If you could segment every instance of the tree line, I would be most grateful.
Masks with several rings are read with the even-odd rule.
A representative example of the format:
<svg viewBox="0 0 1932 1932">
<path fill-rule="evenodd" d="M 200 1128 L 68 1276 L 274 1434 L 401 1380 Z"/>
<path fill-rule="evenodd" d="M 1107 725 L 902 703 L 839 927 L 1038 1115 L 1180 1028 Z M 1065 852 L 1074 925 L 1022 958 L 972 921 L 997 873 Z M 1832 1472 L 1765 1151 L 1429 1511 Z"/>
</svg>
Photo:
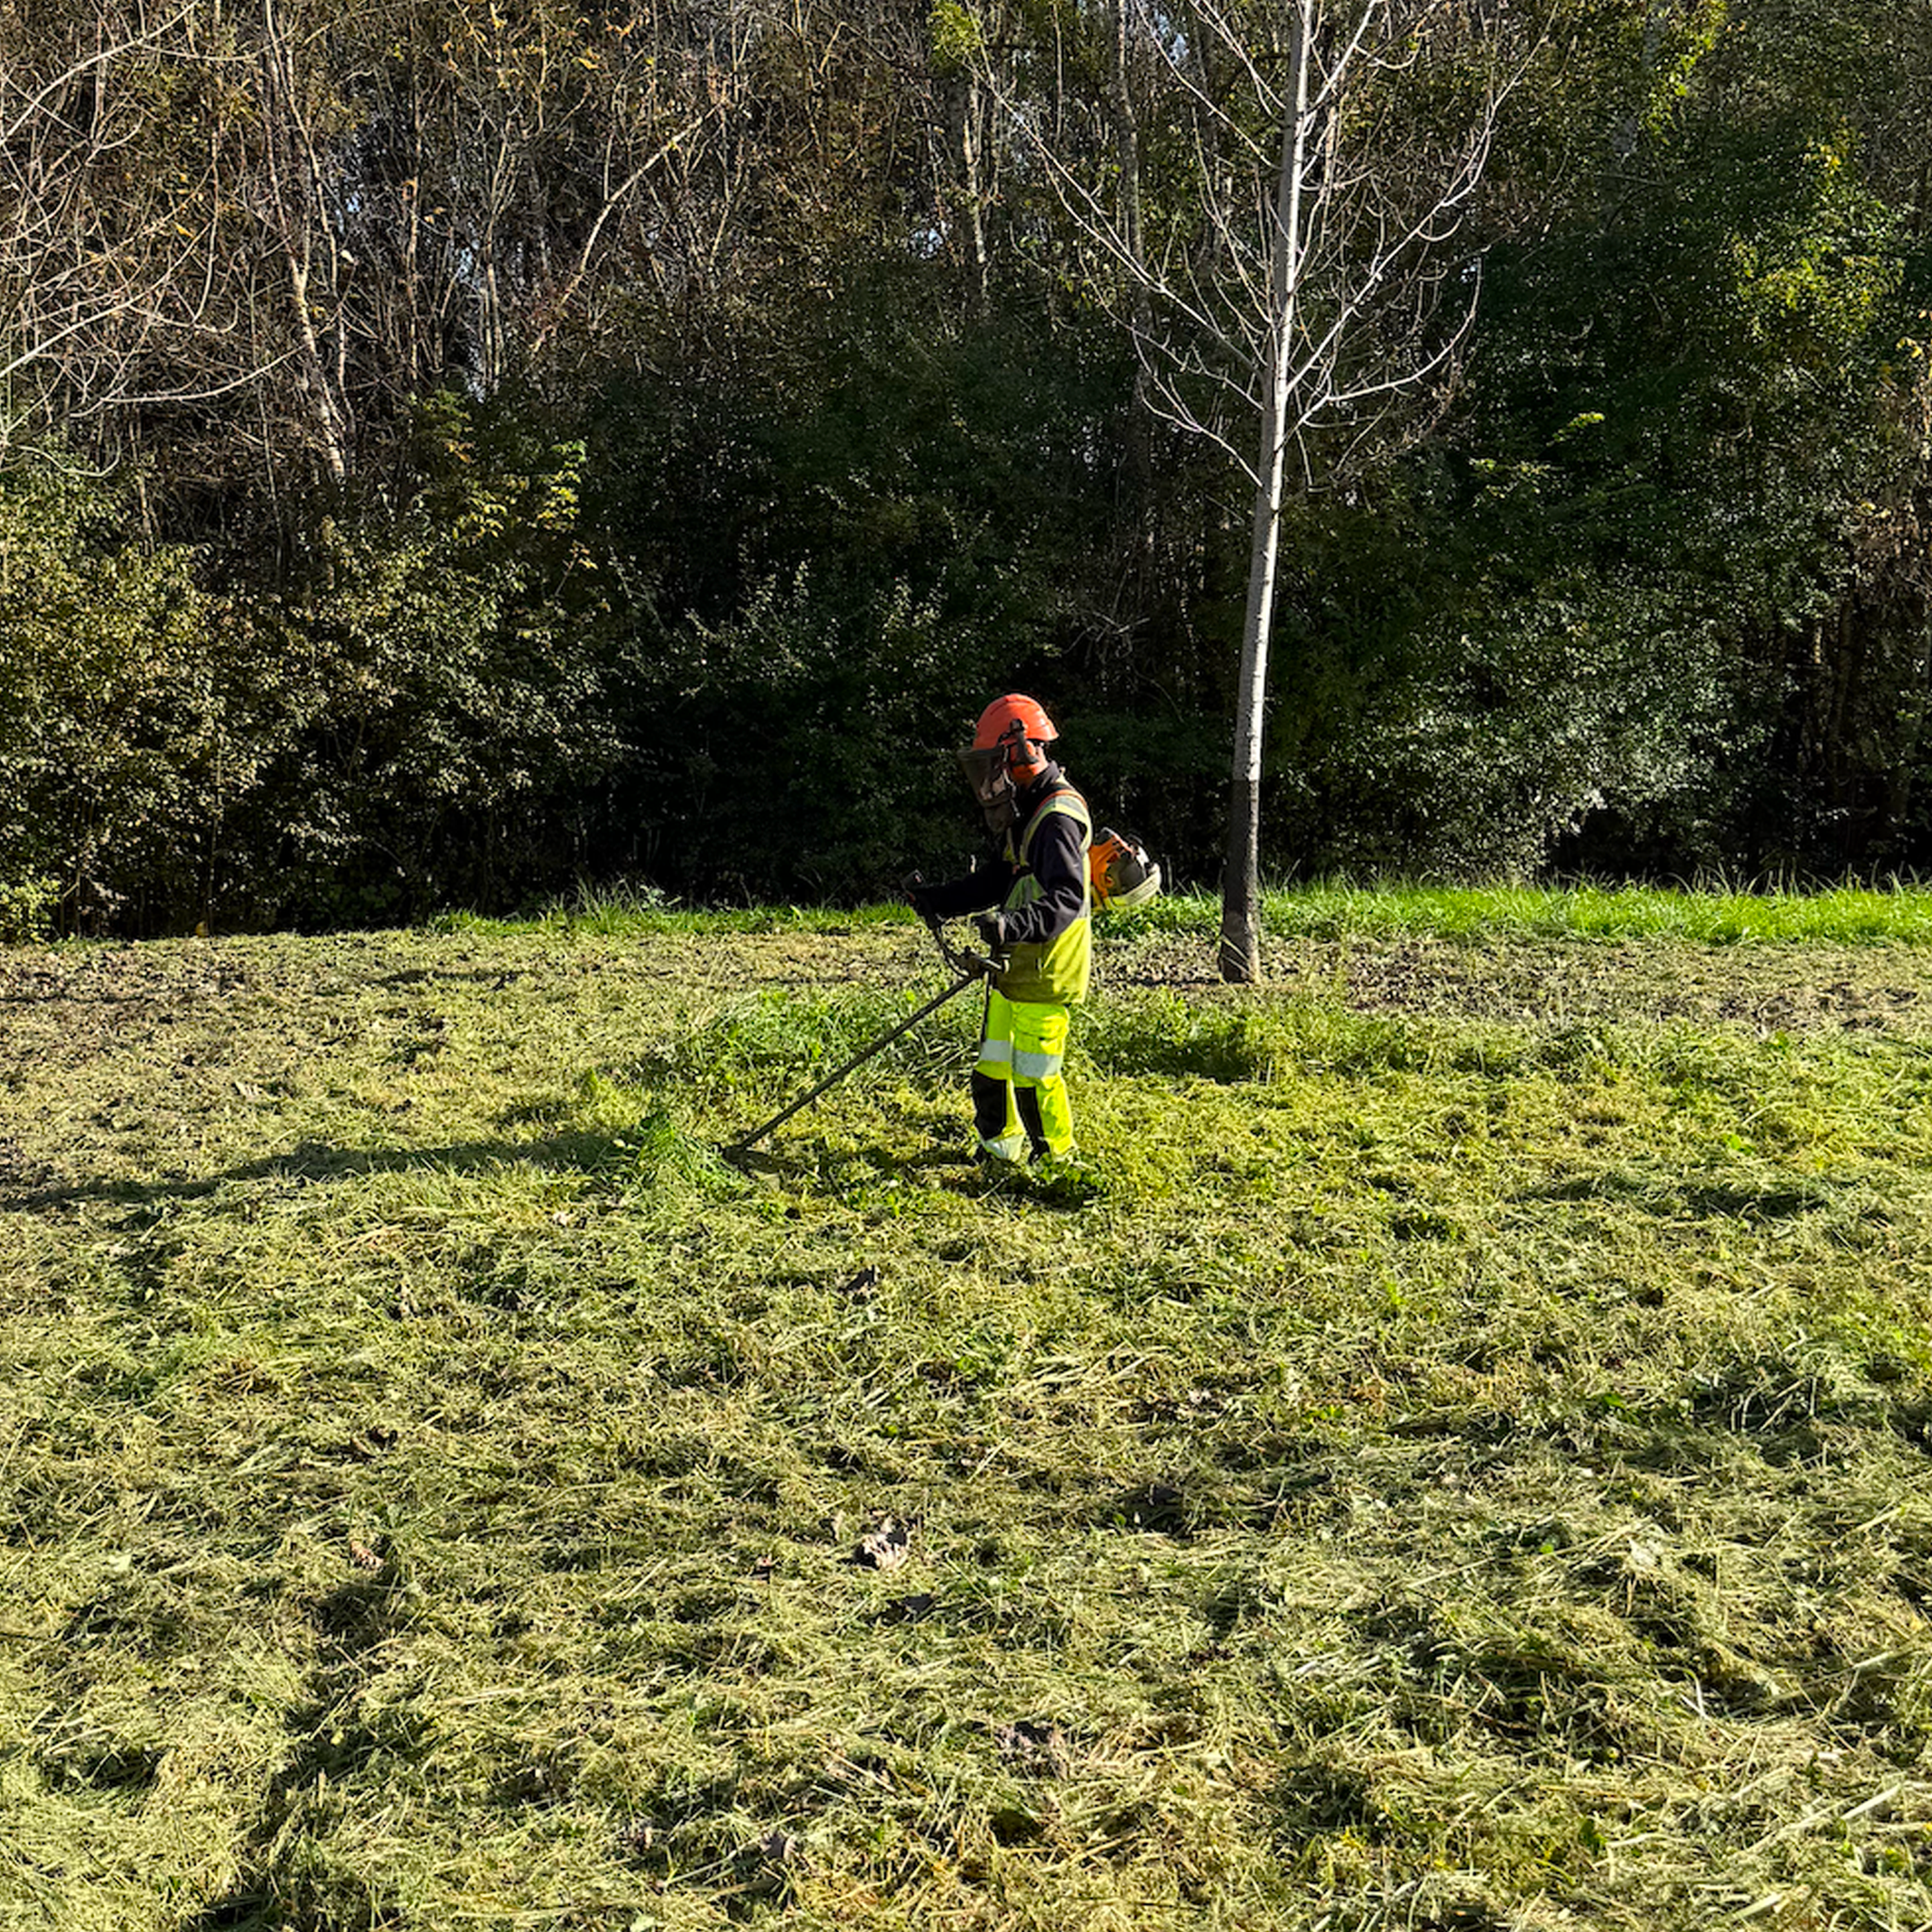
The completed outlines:
<svg viewBox="0 0 1932 1932">
<path fill-rule="evenodd" d="M 389 921 L 454 904 L 509 910 L 588 880 L 706 899 L 873 898 L 972 842 L 949 752 L 986 698 L 1017 686 L 1046 701 L 1096 806 L 1156 846 L 1172 878 L 1214 886 L 1248 847 L 1262 872 L 1884 874 L 1932 859 L 1926 718 L 1932 687 L 1932 9 L 1842 0 L 0 0 L 0 933 Z"/>
</svg>

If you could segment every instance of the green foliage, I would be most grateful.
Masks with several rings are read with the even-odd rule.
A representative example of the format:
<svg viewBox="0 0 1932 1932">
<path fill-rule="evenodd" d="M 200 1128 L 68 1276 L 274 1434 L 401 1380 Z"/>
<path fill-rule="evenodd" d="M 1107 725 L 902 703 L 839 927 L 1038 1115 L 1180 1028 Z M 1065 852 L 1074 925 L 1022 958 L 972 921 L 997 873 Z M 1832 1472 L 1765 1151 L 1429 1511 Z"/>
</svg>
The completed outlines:
<svg viewBox="0 0 1932 1932">
<path fill-rule="evenodd" d="M 1373 533 L 1317 526 L 1330 582 L 1372 584 L 1378 542 L 1400 532 L 1416 562 L 1407 583 L 1344 626 L 1318 606 L 1306 627 L 1330 656 L 1351 636 L 1340 703 L 1294 722 L 1284 748 L 1316 803 L 1314 862 L 1527 877 L 1547 861 L 1666 872 L 1884 868 L 1907 855 L 1896 814 L 1915 794 L 1922 729 L 1927 584 L 1897 540 L 1918 526 L 1926 481 L 1917 369 L 1899 346 L 1932 289 L 1932 266 L 1861 113 L 1906 82 L 1909 40 L 1850 35 L 1855 7 L 1732 16 L 1709 8 L 1598 46 L 1600 101 L 1624 108 L 1624 132 L 1568 184 L 1538 188 L 1538 139 L 1588 98 L 1588 62 L 1571 48 L 1568 98 L 1528 92 L 1538 119 L 1508 131 L 1492 181 L 1497 193 L 1554 196 L 1543 235 L 1491 248 L 1461 421 L 1382 492 Z"/>
<path fill-rule="evenodd" d="M 128 530 L 126 502 L 112 488 L 74 475 L 58 449 L 28 454 L 0 473 L 0 765 L 8 777 L 0 802 L 0 889 L 7 895 L 8 928 L 32 928 L 54 912 L 64 926 L 98 929 L 143 920 L 150 905 L 188 909 L 200 898 L 212 852 L 210 830 L 228 798 L 248 785 L 260 749 L 232 716 L 219 674 L 219 626 L 188 548 L 148 544 Z"/>
<path fill-rule="evenodd" d="M 16 944 L 50 937 L 52 932 L 58 895 L 58 883 L 50 876 L 40 874 L 0 880 L 0 944 Z"/>
<path fill-rule="evenodd" d="M 93 109 L 56 90 L 0 171 L 2 280 L 22 293 L 2 362 L 38 341 L 0 430 L 0 890 L 10 932 L 380 922 L 463 904 L 496 914 L 552 903 L 569 884 L 713 903 L 875 901 L 910 866 L 951 871 L 980 842 L 946 751 L 987 694 L 1018 686 L 1046 699 L 1096 808 L 1150 842 L 1177 886 L 1218 876 L 1247 530 L 1240 486 L 1150 409 L 1132 344 L 1095 299 L 1110 275 L 1001 115 L 1023 112 L 1111 209 L 1130 148 L 1145 248 L 1192 266 L 1206 313 L 1242 307 L 1232 256 L 1202 225 L 1205 148 L 1148 34 L 1215 46 L 1180 10 L 1117 15 L 1040 0 L 990 10 L 946 0 L 863 15 L 810 0 L 738 46 L 730 10 L 672 9 L 644 36 L 596 8 L 290 5 L 259 19 L 194 8 L 159 26 L 116 0 L 104 12 L 46 8 L 0 27 L 0 91 L 18 108 L 108 33 Z M 1431 407 L 1403 420 L 1343 411 L 1301 450 L 1306 480 L 1284 528 L 1264 810 L 1268 869 L 1528 879 L 1548 866 L 1676 876 L 1879 876 L 1932 855 L 1932 465 L 1927 455 L 1928 31 L 1921 7 L 1534 0 L 1540 51 L 1505 99 L 1484 196 L 1446 286 L 1480 292 L 1474 326 Z M 1488 82 L 1472 40 L 1412 96 L 1365 86 L 1346 133 L 1429 141 L 1465 120 Z M 35 183 L 98 183 L 99 232 L 73 257 Z M 1193 400 L 1244 448 L 1247 429 L 1216 364 Z M 1280 10 L 1237 18 L 1273 74 Z M 64 421 L 64 447 L 30 451 L 22 424 Z M 286 298 L 290 266 L 307 260 L 306 308 Z M 1453 40 L 1486 11 L 1433 16 Z"/>
<path fill-rule="evenodd" d="M 15 466 L 0 482 L 0 750 L 17 778 L 0 813 L 0 882 L 58 880 L 59 923 L 82 931 L 242 921 L 394 917 L 458 896 L 500 898 L 533 890 L 570 860 L 570 794 L 602 776 L 615 756 L 604 688 L 610 668 L 596 574 L 575 535 L 582 444 L 543 437 L 509 412 L 481 413 L 445 394 L 419 412 L 409 494 L 393 506 L 373 498 L 319 516 L 302 572 L 272 595 L 243 583 L 218 597 L 200 581 L 206 560 L 131 534 L 119 496 L 48 464 Z"/>
<path fill-rule="evenodd" d="M 479 410 L 446 392 L 426 400 L 416 417 L 409 494 L 394 504 L 366 501 L 320 523 L 301 578 L 282 596 L 250 613 L 266 644 L 258 702 L 278 713 L 284 750 L 253 804 L 255 914 L 307 922 L 406 916 L 453 899 L 496 902 L 536 889 L 571 858 L 572 795 L 601 778 L 616 756 L 605 694 L 610 665 L 598 573 L 576 533 L 584 446 L 542 435 L 523 411 Z"/>
<path fill-rule="evenodd" d="M 932 61 L 936 70 L 946 74 L 968 67 L 983 51 L 984 35 L 978 20 L 958 0 L 934 0 L 928 16 L 928 27 Z"/>
<path fill-rule="evenodd" d="M 838 304 L 791 319 L 746 365 L 681 367 L 619 385 L 597 414 L 586 533 L 623 579 L 627 680 L 617 698 L 626 766 L 611 790 L 607 863 L 710 899 L 878 898 L 916 863 L 951 866 L 979 840 L 949 753 L 988 696 L 1024 683 L 1058 707 L 1071 681 L 1064 664 L 1094 568 L 1084 548 L 1104 530 L 1108 479 L 1091 456 L 1118 404 L 1118 365 L 1088 338 L 1055 338 L 1039 317 L 1017 310 L 968 328 L 949 315 L 932 274 L 920 268 L 844 262 Z"/>
</svg>

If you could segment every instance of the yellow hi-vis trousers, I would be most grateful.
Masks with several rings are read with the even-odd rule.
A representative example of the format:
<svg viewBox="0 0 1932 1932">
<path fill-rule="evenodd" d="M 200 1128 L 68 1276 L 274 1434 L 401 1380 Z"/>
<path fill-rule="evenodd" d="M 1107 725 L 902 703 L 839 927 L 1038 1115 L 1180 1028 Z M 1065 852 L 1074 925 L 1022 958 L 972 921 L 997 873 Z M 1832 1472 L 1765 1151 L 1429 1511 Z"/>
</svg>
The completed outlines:
<svg viewBox="0 0 1932 1932">
<path fill-rule="evenodd" d="M 1070 1009 L 1065 1004 L 1012 1001 L 989 988 L 982 1042 L 971 1081 L 980 1148 L 990 1158 L 1018 1163 L 1030 1150 L 1035 1157 L 1070 1156 L 1074 1150 L 1071 1110 L 1062 1070 L 1070 1025 Z"/>
</svg>

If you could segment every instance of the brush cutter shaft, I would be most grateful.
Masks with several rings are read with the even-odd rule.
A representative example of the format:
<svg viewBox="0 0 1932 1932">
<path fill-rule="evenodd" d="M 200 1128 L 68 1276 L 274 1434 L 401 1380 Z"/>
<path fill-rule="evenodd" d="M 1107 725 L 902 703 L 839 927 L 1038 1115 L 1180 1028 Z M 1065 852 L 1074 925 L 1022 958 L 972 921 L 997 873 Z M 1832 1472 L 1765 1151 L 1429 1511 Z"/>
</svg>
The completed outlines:
<svg viewBox="0 0 1932 1932">
<path fill-rule="evenodd" d="M 963 970 L 962 976 L 916 1010 L 904 1021 L 860 1052 L 816 1086 L 728 1150 L 734 1154 L 748 1152 L 755 1144 L 935 1010 L 976 982 L 992 962 L 976 959 L 970 969 Z"/>
<path fill-rule="evenodd" d="M 934 1011 L 982 979 L 993 980 L 1006 970 L 1006 958 L 998 954 L 990 956 L 954 948 L 947 941 L 938 919 L 928 914 L 923 919 L 949 968 L 958 976 L 953 982 L 894 1028 L 857 1053 L 823 1081 L 751 1133 L 724 1150 L 728 1156 L 747 1154 L 759 1142 Z M 918 884 L 920 874 L 914 873 L 908 884 Z"/>
</svg>

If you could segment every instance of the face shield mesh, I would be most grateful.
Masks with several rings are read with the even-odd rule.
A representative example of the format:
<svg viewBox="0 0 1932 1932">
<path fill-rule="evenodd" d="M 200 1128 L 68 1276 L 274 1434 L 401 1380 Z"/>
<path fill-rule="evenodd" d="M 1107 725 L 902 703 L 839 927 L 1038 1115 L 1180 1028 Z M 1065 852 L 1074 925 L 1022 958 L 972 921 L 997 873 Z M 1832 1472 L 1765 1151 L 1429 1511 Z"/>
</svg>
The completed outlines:
<svg viewBox="0 0 1932 1932">
<path fill-rule="evenodd" d="M 1004 836 L 1011 826 L 1016 814 L 1015 784 L 1008 765 L 1009 752 L 1004 746 L 986 748 L 972 748 L 956 753 L 962 770 L 972 789 L 988 831 L 996 837 Z"/>
<path fill-rule="evenodd" d="M 1004 747 L 962 749 L 956 755 L 978 802 L 984 808 L 994 806 L 1011 793 L 1012 781 L 1007 766 L 1007 753 Z"/>
</svg>

